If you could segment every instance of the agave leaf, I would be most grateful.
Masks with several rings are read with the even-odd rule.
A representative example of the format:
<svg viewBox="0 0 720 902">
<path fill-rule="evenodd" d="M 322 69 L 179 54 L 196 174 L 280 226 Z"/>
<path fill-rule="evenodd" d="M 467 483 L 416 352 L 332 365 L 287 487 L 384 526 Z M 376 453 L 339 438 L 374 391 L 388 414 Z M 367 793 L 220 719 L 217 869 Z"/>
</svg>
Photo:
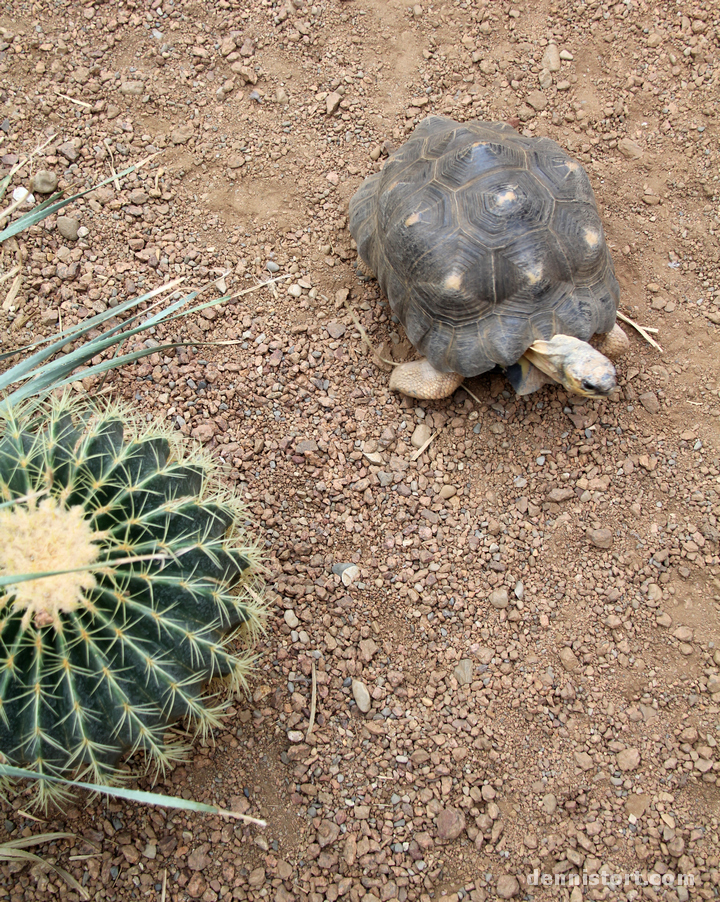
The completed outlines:
<svg viewBox="0 0 720 902">
<path fill-rule="evenodd" d="M 51 198 L 9 224 L 5 229 L 0 232 L 0 243 L 16 235 L 62 209 L 68 205 L 110 182 L 123 177 L 139 169 L 152 159 L 157 154 L 153 154 L 114 175 L 110 176 L 99 183 L 63 199 L 55 201 Z"/>
<path fill-rule="evenodd" d="M 74 326 L 50 340 L 51 344 L 18 363 L 0 376 L 0 391 L 23 380 L 24 384 L 0 401 L 0 416 L 4 407 L 8 409 L 29 397 L 98 374 L 103 373 L 157 352 L 200 343 L 196 341 L 180 342 L 140 349 L 129 354 L 117 356 L 74 375 L 75 370 L 101 352 L 149 329 L 161 322 L 170 322 L 225 302 L 291 276 L 283 275 L 231 295 L 225 295 L 185 310 L 180 309 L 214 283 L 210 283 L 202 289 L 193 291 L 145 319 L 137 326 L 125 328 L 142 314 L 138 313 L 126 321 L 117 324 L 73 351 L 46 363 L 49 358 L 90 330 L 127 309 L 175 288 L 183 279 L 175 279 L 137 298 L 95 316 L 78 326 Z M 12 353 L 16 354 L 44 343 L 44 340 Z M 0 355 L 1 360 L 12 354 Z M 163 303 L 159 300 L 151 309 Z"/>
<path fill-rule="evenodd" d="M 15 174 L 34 158 L 37 155 L 57 136 L 54 134 L 49 137 L 30 154 L 27 159 L 18 162 L 12 167 L 10 171 L 0 182 L 0 201 L 3 198 Z M 0 217 L 0 221 L 6 214 L 4 212 Z"/>
<path fill-rule="evenodd" d="M 22 837 L 14 840 L 10 840 L 0 844 L 0 854 L 6 850 L 15 849 L 24 849 L 31 846 L 66 838 L 71 839 L 75 838 L 74 834 L 67 832 L 54 832 L 29 836 L 31 837 Z"/>
<path fill-rule="evenodd" d="M 15 365 L 0 376 L 0 391 L 21 380 L 40 373 L 42 369 L 39 365 L 69 344 L 109 319 L 130 308 L 153 298 L 162 293 L 173 290 L 183 279 L 177 279 L 160 286 L 115 308 L 111 308 L 53 337 L 51 344 L 43 350 L 39 351 Z M 126 323 L 120 323 L 108 330 L 98 338 L 86 343 L 75 352 L 79 356 L 88 349 L 92 349 L 88 359 L 98 353 L 98 342 L 111 336 L 120 329 L 125 327 Z M 65 355 L 61 360 L 66 359 L 72 355 Z M 196 293 L 191 293 L 188 298 L 194 297 Z M 80 364 L 74 363 L 73 368 Z"/>
<path fill-rule="evenodd" d="M 43 201 L 37 204 L 26 214 L 16 221 L 22 223 L 24 218 L 44 211 L 62 197 L 63 191 L 59 190 Z M 11 214 L 18 207 L 24 202 L 30 193 L 29 191 L 25 198 L 19 199 L 0 212 L 0 222 Z M 52 211 L 47 211 L 37 222 L 46 216 L 51 215 Z M 35 223 L 28 223 L 22 227 L 22 230 Z M 65 204 L 69 203 L 72 197 L 63 203 Z M 6 237 L 13 237 L 9 235 Z"/>
<path fill-rule="evenodd" d="M 227 816 L 263 827 L 268 826 L 264 820 L 254 818 L 216 806 L 172 796 L 167 796 L 162 794 L 130 789 L 122 787 L 88 783 L 60 778 L 0 763 L 0 776 L 7 776 L 17 778 L 38 779 L 82 788 L 94 793 L 101 793 L 131 801 L 139 802 L 143 804 L 174 808 L 211 814 Z"/>
<path fill-rule="evenodd" d="M 74 840 L 75 834 L 63 832 L 53 833 L 46 833 L 10 841 L 0 844 L 0 860 L 30 862 L 52 868 L 70 887 L 80 894 L 83 899 L 89 900 L 89 893 L 69 872 L 57 865 L 44 859 L 36 854 L 25 851 L 27 847 L 66 838 Z"/>
</svg>

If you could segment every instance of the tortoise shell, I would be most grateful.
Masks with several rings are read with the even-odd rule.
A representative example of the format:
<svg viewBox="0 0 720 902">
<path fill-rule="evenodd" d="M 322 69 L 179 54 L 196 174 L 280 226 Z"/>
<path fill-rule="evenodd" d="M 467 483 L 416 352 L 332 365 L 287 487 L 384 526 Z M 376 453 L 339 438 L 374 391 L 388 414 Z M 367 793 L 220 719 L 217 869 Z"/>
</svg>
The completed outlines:
<svg viewBox="0 0 720 902">
<path fill-rule="evenodd" d="M 586 341 L 593 335 L 610 331 L 615 323 L 619 288 L 589 179 L 582 166 L 548 138 L 524 138 L 507 124 L 473 121 L 460 124 L 442 116 L 425 118 L 402 147 L 390 156 L 382 170 L 366 179 L 350 201 L 349 227 L 361 258 L 372 270 L 413 345 L 441 372 L 456 372 L 467 377 L 516 363 L 535 339 L 548 340 L 560 332 Z"/>
</svg>

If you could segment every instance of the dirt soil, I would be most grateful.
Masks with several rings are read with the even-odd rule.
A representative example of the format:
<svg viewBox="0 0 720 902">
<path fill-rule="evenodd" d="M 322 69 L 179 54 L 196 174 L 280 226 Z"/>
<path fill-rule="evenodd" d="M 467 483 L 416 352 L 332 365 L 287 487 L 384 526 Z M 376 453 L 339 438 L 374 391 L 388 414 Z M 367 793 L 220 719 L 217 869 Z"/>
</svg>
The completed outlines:
<svg viewBox="0 0 720 902">
<path fill-rule="evenodd" d="M 266 554 L 272 609 L 249 697 L 234 698 L 223 729 L 156 788 L 267 819 L 267 828 L 90 798 L 42 823 L 28 817 L 23 796 L 4 808 L 0 840 L 63 828 L 78 836 L 38 850 L 76 875 L 92 900 L 427 902 L 440 899 L 715 899 L 720 891 L 720 748 L 719 369 L 720 277 L 718 150 L 720 5 L 715 0 L 474 2 L 248 0 L 113 2 L 11 0 L 0 14 L 0 144 L 2 171 L 52 137 L 30 171 L 48 170 L 64 188 L 86 187 L 159 150 L 141 172 L 100 189 L 22 236 L 24 285 L 0 312 L 0 350 L 11 349 L 181 275 L 198 288 L 221 276 L 232 293 L 275 275 L 291 277 L 147 338 L 197 343 L 124 368 L 110 380 L 112 391 L 213 449 L 243 496 Z M 389 392 L 387 369 L 370 354 L 343 303 L 349 299 L 374 344 L 400 360 L 411 350 L 375 283 L 359 280 L 346 217 L 350 196 L 426 114 L 508 121 L 527 135 L 550 136 L 584 164 L 592 181 L 621 285 L 621 311 L 652 332 L 662 351 L 630 329 L 631 353 L 619 366 L 619 388 L 606 402 L 570 397 L 556 385 L 519 400 L 500 373 L 476 378 L 446 401 L 418 403 Z M 10 863 L 0 867 L 0 900 L 80 899 L 52 872 Z M 315 670 L 316 723 L 307 737 Z M 33 183 L 39 199 L 53 176 Z"/>
</svg>

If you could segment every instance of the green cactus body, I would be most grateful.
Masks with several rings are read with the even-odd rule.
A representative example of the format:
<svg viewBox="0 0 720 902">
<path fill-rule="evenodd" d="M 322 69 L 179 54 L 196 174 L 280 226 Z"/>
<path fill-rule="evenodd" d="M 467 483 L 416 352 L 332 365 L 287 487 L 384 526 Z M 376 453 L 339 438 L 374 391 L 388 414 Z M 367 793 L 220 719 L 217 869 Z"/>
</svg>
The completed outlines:
<svg viewBox="0 0 720 902">
<path fill-rule="evenodd" d="M 96 783 L 115 777 L 121 756 L 141 749 L 161 767 L 177 756 L 177 748 L 164 742 L 167 725 L 185 715 L 202 731 L 217 724 L 220 708 L 208 708 L 200 698 L 207 681 L 225 675 L 236 690 L 244 684 L 250 661 L 248 651 L 234 652 L 230 644 L 241 627 L 253 635 L 264 615 L 256 552 L 242 544 L 240 501 L 215 483 L 210 458 L 197 451 L 183 458 L 171 435 L 155 427 L 143 431 L 127 424 L 129 413 L 116 408 L 91 412 L 66 397 L 49 405 L 27 405 L 0 420 L 0 576 L 19 580 L 0 587 L 0 749 L 9 763 L 56 776 L 76 771 Z M 56 784 L 37 781 L 41 803 L 57 793 Z M 50 572 L 57 574 L 21 581 L 18 575 Z"/>
</svg>

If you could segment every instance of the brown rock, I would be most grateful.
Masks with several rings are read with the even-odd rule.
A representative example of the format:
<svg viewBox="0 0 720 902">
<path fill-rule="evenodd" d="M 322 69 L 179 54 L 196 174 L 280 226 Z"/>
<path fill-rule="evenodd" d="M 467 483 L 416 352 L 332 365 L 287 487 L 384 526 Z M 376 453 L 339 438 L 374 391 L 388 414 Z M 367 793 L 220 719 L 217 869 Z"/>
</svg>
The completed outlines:
<svg viewBox="0 0 720 902">
<path fill-rule="evenodd" d="M 211 859 L 207 854 L 207 852 L 200 849 L 192 851 L 188 856 L 188 867 L 194 871 L 200 871 L 205 869 L 211 863 Z"/>
<path fill-rule="evenodd" d="M 694 634 L 692 629 L 686 626 L 679 626 L 672 634 L 676 639 L 682 642 L 690 642 L 693 640 Z"/>
<path fill-rule="evenodd" d="M 369 663 L 377 652 L 379 650 L 377 645 L 372 638 L 368 638 L 359 642 L 360 657 L 365 663 Z"/>
<path fill-rule="evenodd" d="M 337 92 L 332 92 L 326 96 L 326 114 L 329 116 L 334 114 L 337 110 L 343 97 Z"/>
<path fill-rule="evenodd" d="M 501 875 L 498 879 L 496 887 L 497 896 L 501 899 L 509 899 L 513 898 L 519 893 L 520 889 L 519 882 L 515 876 L 511 875 Z"/>
<path fill-rule="evenodd" d="M 195 130 L 192 124 L 188 123 L 177 127 L 170 133 L 170 141 L 176 145 L 184 145 L 194 136 Z"/>
<path fill-rule="evenodd" d="M 613 535 L 612 530 L 605 528 L 598 528 L 596 529 L 588 529 L 586 535 L 591 544 L 600 549 L 607 549 L 611 548 L 613 541 Z"/>
<path fill-rule="evenodd" d="M 340 829 L 338 825 L 329 820 L 322 820 L 318 829 L 317 837 L 317 841 L 321 848 L 323 848 L 335 842 L 339 835 Z"/>
<path fill-rule="evenodd" d="M 133 845 L 125 845 L 120 847 L 120 850 L 128 863 L 131 865 L 137 864 L 140 858 L 140 851 Z"/>
<path fill-rule="evenodd" d="M 574 758 L 579 767 L 584 771 L 591 770 L 594 766 L 593 758 L 586 752 L 576 751 L 574 754 Z"/>
<path fill-rule="evenodd" d="M 355 862 L 356 858 L 357 842 L 356 834 L 349 834 L 346 838 L 343 850 L 343 859 L 348 866 L 352 866 Z"/>
<path fill-rule="evenodd" d="M 206 889 L 206 882 L 202 875 L 198 873 L 194 873 L 185 888 L 185 890 L 191 898 L 200 898 Z"/>
<path fill-rule="evenodd" d="M 438 839 L 442 842 L 451 842 L 460 836 L 465 829 L 466 823 L 464 814 L 458 809 L 450 807 L 443 809 L 438 813 L 437 817 Z"/>
<path fill-rule="evenodd" d="M 629 159 L 636 160 L 643 156 L 643 151 L 639 144 L 627 138 L 624 138 L 618 141 L 618 149 L 625 158 Z"/>
<path fill-rule="evenodd" d="M 568 647 L 562 647 L 558 654 L 563 667 L 569 672 L 574 672 L 579 667 L 579 661 L 573 651 Z"/>
<path fill-rule="evenodd" d="M 527 95 L 526 101 L 528 105 L 538 112 L 544 110 L 547 106 L 548 101 L 545 95 L 540 90 L 536 90 Z"/>
<path fill-rule="evenodd" d="M 650 391 L 639 395 L 639 400 L 645 409 L 652 414 L 657 414 L 660 410 L 660 403 L 655 393 Z"/>
<path fill-rule="evenodd" d="M 74 143 L 69 141 L 62 144 L 57 148 L 57 152 L 64 157 L 70 162 L 75 162 L 78 158 L 79 152 Z"/>
<path fill-rule="evenodd" d="M 649 806 L 652 798 L 647 794 L 641 793 L 635 793 L 628 796 L 625 804 L 625 808 L 628 815 L 632 815 L 637 818 L 642 817 Z"/>
<path fill-rule="evenodd" d="M 507 589 L 503 588 L 494 590 L 490 595 L 489 598 L 491 605 L 497 609 L 503 609 L 508 607 L 509 602 Z"/>
<path fill-rule="evenodd" d="M 430 850 L 434 845 L 434 841 L 431 835 L 426 832 L 421 832 L 414 835 L 414 839 L 420 849 L 424 852 Z"/>
<path fill-rule="evenodd" d="M 569 500 L 575 497 L 575 491 L 569 487 L 556 487 L 551 490 L 547 496 L 547 501 L 554 503 L 561 503 Z"/>
<path fill-rule="evenodd" d="M 191 435 L 202 443 L 206 443 L 212 439 L 215 433 L 215 427 L 210 424 L 200 424 L 193 429 Z"/>
<path fill-rule="evenodd" d="M 623 772 L 627 772 L 635 770 L 638 766 L 640 762 L 640 754 L 638 750 L 633 748 L 625 749 L 618 753 L 616 757 L 618 768 Z"/>
</svg>

